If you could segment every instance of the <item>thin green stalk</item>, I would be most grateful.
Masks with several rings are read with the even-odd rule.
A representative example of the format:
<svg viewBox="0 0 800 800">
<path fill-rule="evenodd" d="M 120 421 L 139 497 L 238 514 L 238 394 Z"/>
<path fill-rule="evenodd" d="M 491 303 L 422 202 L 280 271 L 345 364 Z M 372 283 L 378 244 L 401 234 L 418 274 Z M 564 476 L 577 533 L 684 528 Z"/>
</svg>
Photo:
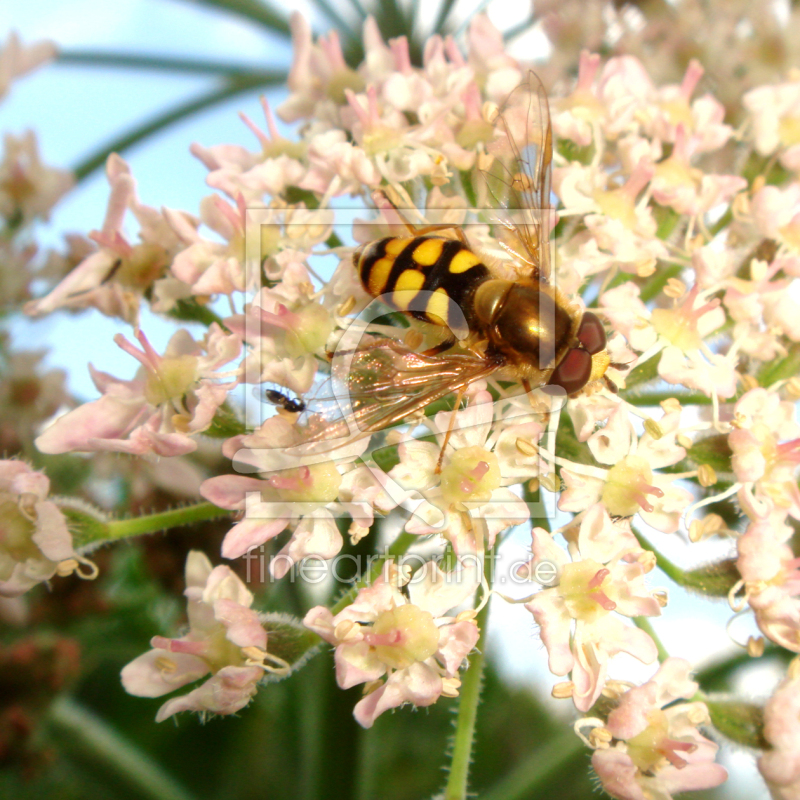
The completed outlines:
<svg viewBox="0 0 800 800">
<path fill-rule="evenodd" d="M 191 506 L 187 506 L 153 514 L 112 521 L 108 523 L 108 535 L 104 541 L 113 541 L 139 535 L 152 533 L 230 515 L 231 511 L 220 508 L 209 502 L 205 502 Z"/>
<path fill-rule="evenodd" d="M 468 782 L 478 705 L 481 693 L 490 601 L 483 606 L 476 619 L 480 632 L 475 653 L 470 656 L 469 666 L 464 675 L 459 695 L 459 707 L 448 779 L 443 800 L 466 800 L 468 793 Z M 491 589 L 497 543 L 487 555 L 485 562 L 485 575 L 488 587 Z"/>
<path fill-rule="evenodd" d="M 255 22 L 272 31 L 283 34 L 289 34 L 289 26 L 285 17 L 275 11 L 263 0 L 184 0 L 188 3 L 199 6 L 207 6 L 238 15 Z"/>
<path fill-rule="evenodd" d="M 259 67 L 228 62 L 210 61 L 202 59 L 191 59 L 167 56 L 153 56 L 141 54 L 108 52 L 92 50 L 67 50 L 59 51 L 57 62 L 64 65 L 75 65 L 79 66 L 147 70 L 217 76 L 230 79 L 241 78 L 255 78 L 259 76 L 269 79 L 272 73 Z"/>
<path fill-rule="evenodd" d="M 644 617 L 636 617 L 632 619 L 637 626 L 651 637 L 657 648 L 658 654 L 658 660 L 663 663 L 669 657 L 669 653 L 664 646 L 654 629 L 648 618 Z"/>
<path fill-rule="evenodd" d="M 121 153 L 150 136 L 181 120 L 236 96 L 260 88 L 285 82 L 286 74 L 282 72 L 265 72 L 256 76 L 236 78 L 193 100 L 176 107 L 148 121 L 125 134 L 104 145 L 73 168 L 76 181 L 80 182 L 96 170 L 104 165 L 109 155 L 114 152 Z"/>
<path fill-rule="evenodd" d="M 110 768 L 142 796 L 156 800 L 195 800 L 194 796 L 179 783 L 155 761 L 152 755 L 141 750 L 98 716 L 72 699 L 64 697 L 56 700 L 51 706 L 48 721 L 57 734 L 56 738 L 60 745 L 106 767 Z"/>
<path fill-rule="evenodd" d="M 683 405 L 710 405 L 712 401 L 710 397 L 697 393 L 690 394 L 671 391 L 665 391 L 663 392 L 647 392 L 626 394 L 625 401 L 636 406 L 658 406 L 662 401 L 675 398 Z"/>
<path fill-rule="evenodd" d="M 548 743 L 537 749 L 512 769 L 510 773 L 481 795 L 481 800 L 524 800 L 538 796 L 539 792 L 552 783 L 552 777 L 568 764 L 585 751 L 585 747 L 572 730 L 556 736 Z"/>
</svg>

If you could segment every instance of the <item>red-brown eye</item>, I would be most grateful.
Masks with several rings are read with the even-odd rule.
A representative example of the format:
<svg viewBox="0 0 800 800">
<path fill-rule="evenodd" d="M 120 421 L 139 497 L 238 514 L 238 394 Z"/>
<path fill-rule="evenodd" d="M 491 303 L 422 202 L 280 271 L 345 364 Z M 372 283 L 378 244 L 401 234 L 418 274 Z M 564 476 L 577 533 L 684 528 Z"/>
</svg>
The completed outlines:
<svg viewBox="0 0 800 800">
<path fill-rule="evenodd" d="M 555 370 L 549 382 L 549 386 L 561 386 L 569 396 L 585 386 L 591 376 L 592 364 L 591 355 L 585 350 L 576 348 L 570 350 Z"/>
<path fill-rule="evenodd" d="M 595 354 L 605 349 L 607 340 L 604 328 L 599 318 L 591 312 L 586 312 L 583 317 L 578 332 L 578 339 L 589 354 Z"/>
</svg>

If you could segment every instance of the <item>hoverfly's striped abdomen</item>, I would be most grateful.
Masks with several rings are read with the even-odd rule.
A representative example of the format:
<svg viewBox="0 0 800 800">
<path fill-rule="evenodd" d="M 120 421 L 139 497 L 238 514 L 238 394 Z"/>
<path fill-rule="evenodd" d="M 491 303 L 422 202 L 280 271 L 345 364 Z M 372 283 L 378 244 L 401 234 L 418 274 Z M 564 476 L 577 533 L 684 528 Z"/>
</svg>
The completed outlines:
<svg viewBox="0 0 800 800">
<path fill-rule="evenodd" d="M 356 263 L 361 282 L 368 293 L 379 298 L 391 307 L 424 321 L 457 329 L 473 323 L 472 297 L 478 285 L 490 276 L 489 270 L 474 253 L 457 240 L 433 237 L 396 238 L 388 237 L 368 245 L 361 253 Z"/>
</svg>

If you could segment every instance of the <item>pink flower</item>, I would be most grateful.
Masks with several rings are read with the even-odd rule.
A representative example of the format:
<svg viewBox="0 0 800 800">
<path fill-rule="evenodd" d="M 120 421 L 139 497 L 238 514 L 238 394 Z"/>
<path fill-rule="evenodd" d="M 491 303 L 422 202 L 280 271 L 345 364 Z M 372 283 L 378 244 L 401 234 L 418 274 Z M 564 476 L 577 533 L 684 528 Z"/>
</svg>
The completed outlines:
<svg viewBox="0 0 800 800">
<path fill-rule="evenodd" d="M 797 485 L 797 469 L 800 464 L 800 427 L 794 419 L 794 405 L 788 401 L 782 401 L 777 393 L 757 387 L 743 395 L 734 407 L 733 430 L 727 438 L 732 452 L 732 467 L 738 481 L 744 484 L 739 493 L 739 498 L 744 509 L 753 520 L 765 516 L 772 508 L 800 520 L 800 490 Z"/>
<path fill-rule="evenodd" d="M 472 613 L 449 618 L 445 613 L 462 602 L 474 592 L 478 584 L 476 571 L 465 567 L 450 573 L 442 573 L 434 562 L 427 562 L 413 577 L 408 585 L 408 598 L 398 589 L 405 579 L 399 578 L 397 569 L 390 561 L 372 585 L 360 590 L 353 603 L 334 616 L 326 607 L 318 606 L 306 613 L 304 624 L 336 647 L 335 656 L 337 684 L 344 689 L 363 683 L 370 683 L 369 692 L 354 708 L 354 717 L 364 727 L 368 729 L 382 712 L 409 702 L 418 707 L 432 705 L 442 695 L 456 697 L 460 683 L 458 677 L 459 667 L 478 641 L 479 632 Z"/>
<path fill-rule="evenodd" d="M 302 395 L 310 389 L 317 371 L 318 358 L 324 357 L 326 344 L 335 324 L 330 313 L 314 296 L 315 291 L 302 254 L 292 250 L 285 250 L 274 259 L 281 265 L 281 280 L 271 287 L 262 289 L 245 308 L 245 312 L 225 319 L 226 326 L 241 337 L 247 345 L 246 356 L 240 367 L 244 383 L 274 382 Z"/>
<path fill-rule="evenodd" d="M 0 214 L 14 227 L 21 227 L 37 218 L 48 220 L 50 210 L 73 185 L 74 177 L 69 171 L 48 167 L 41 162 L 36 135 L 33 131 L 27 131 L 20 139 L 8 133 L 4 138 L 5 154 L 0 166 Z"/>
<path fill-rule="evenodd" d="M 205 339 L 197 344 L 186 330 L 180 330 L 173 335 L 163 356 L 157 354 L 141 331 L 136 336 L 144 350 L 138 350 L 119 333 L 115 338 L 116 344 L 143 364 L 134 380 L 123 381 L 89 367 L 95 384 L 103 394 L 99 399 L 81 406 L 59 418 L 38 437 L 35 444 L 42 453 L 109 450 L 142 455 L 150 453 L 163 456 L 181 455 L 196 450 L 197 444 L 193 436 L 205 430 L 211 425 L 216 411 L 236 384 L 235 379 L 225 384 L 217 381 L 226 374 L 219 372 L 222 366 L 238 356 L 241 350 L 241 340 L 234 334 L 227 334 L 213 323 Z"/>
<path fill-rule="evenodd" d="M 232 459 L 238 472 L 255 473 L 259 476 L 225 475 L 210 478 L 201 485 L 200 492 L 205 498 L 221 507 L 245 512 L 244 518 L 229 531 L 223 543 L 222 554 L 224 558 L 237 558 L 276 536 L 288 527 L 293 527 L 292 537 L 270 563 L 271 575 L 282 578 L 295 563 L 307 557 L 330 559 L 338 553 L 344 543 L 333 516 L 344 511 L 352 517 L 355 532 L 371 527 L 376 509 L 388 510 L 395 505 L 381 489 L 384 472 L 352 463 L 367 449 L 368 438 L 360 439 L 339 448 L 314 456 L 300 446 L 303 439 L 299 430 L 283 417 L 270 417 L 256 432 L 227 440 L 223 446 L 223 454 Z"/>
<path fill-rule="evenodd" d="M 40 582 L 47 581 L 57 573 L 66 574 L 76 571 L 81 560 L 75 553 L 67 522 L 58 506 L 47 498 L 50 486 L 49 480 L 43 473 L 35 471 L 24 462 L 13 460 L 1 460 L 0 465 L 0 500 L 3 510 L 0 526 L 0 597 L 15 597 L 22 594 Z"/>
<path fill-rule="evenodd" d="M 212 673 L 211 677 L 189 693 L 169 700 L 161 706 L 155 719 L 158 723 L 183 710 L 225 715 L 234 714 L 250 702 L 265 671 L 272 671 L 263 661 L 275 659 L 267 654 L 267 634 L 256 612 L 250 608 L 254 599 L 241 580 L 225 565 L 213 568 L 206 556 L 198 551 L 191 551 L 186 561 L 186 596 L 188 601 L 189 633 L 175 640 L 155 635 L 150 642 L 153 649 L 135 659 L 122 670 L 122 683 L 127 693 L 142 697 L 160 697 Z"/>
<path fill-rule="evenodd" d="M 800 795 L 800 674 L 798 659 L 794 659 L 790 664 L 785 677 L 766 704 L 764 710 L 764 736 L 771 746 L 758 760 L 758 768 L 767 783 L 771 796 L 777 800 L 796 800 Z"/>
<path fill-rule="evenodd" d="M 135 183 L 127 163 L 115 153 L 107 159 L 106 172 L 111 189 L 105 220 L 101 230 L 91 232 L 90 237 L 100 248 L 87 257 L 74 269 L 47 295 L 26 305 L 25 313 L 34 316 L 50 313 L 58 308 L 80 308 L 95 307 L 108 316 L 117 316 L 131 323 L 137 322 L 140 299 L 152 288 L 158 293 L 158 286 L 180 243 L 160 212 L 141 204 L 136 196 Z M 123 220 L 129 208 L 140 225 L 140 242 L 132 245 L 123 232 Z M 196 227 L 197 221 L 180 212 L 187 225 Z"/>
<path fill-rule="evenodd" d="M 682 659 L 668 658 L 650 681 L 625 693 L 614 710 L 609 714 L 605 729 L 612 740 L 594 751 L 592 765 L 606 791 L 618 800 L 645 800 L 652 797 L 661 800 L 671 800 L 673 794 L 718 786 L 727 779 L 727 771 L 713 761 L 718 746 L 701 735 L 696 727 L 709 721 L 706 706 L 699 702 L 673 704 L 676 699 L 692 697 L 698 685 L 689 679 L 690 664 Z"/>
<path fill-rule="evenodd" d="M 766 156 L 778 151 L 781 163 L 789 170 L 796 170 L 800 164 L 800 147 L 796 121 L 800 112 L 800 83 L 793 81 L 781 84 L 761 86 L 750 91 L 743 97 L 743 104 L 750 113 L 755 147 L 759 154 Z"/>
<path fill-rule="evenodd" d="M 800 562 L 785 541 L 792 534 L 792 529 L 774 519 L 766 518 L 750 524 L 737 543 L 738 557 L 736 564 L 744 584 L 746 600 L 754 611 L 757 624 L 765 636 L 791 651 L 800 652 Z"/>
<path fill-rule="evenodd" d="M 55 43 L 48 40 L 42 40 L 27 46 L 23 46 L 18 35 L 15 31 L 10 31 L 7 38 L 0 51 L 0 99 L 6 95 L 13 80 L 35 69 L 42 64 L 55 58 L 58 51 Z"/>
<path fill-rule="evenodd" d="M 409 493 L 409 499 L 421 498 L 406 526 L 408 532 L 421 535 L 439 533 L 449 540 L 458 553 L 481 552 L 492 545 L 498 533 L 511 526 L 525 522 L 531 516 L 527 505 L 508 487 L 538 473 L 539 458 L 535 446 L 545 427 L 529 410 L 505 418 L 508 424 L 493 424 L 496 410 L 498 422 L 505 416 L 493 402 L 490 393 L 484 390 L 474 392 L 467 409 L 455 412 L 440 412 L 429 424 L 440 443 L 451 426 L 451 417 L 455 415 L 452 431 L 441 465 L 441 471 L 437 471 L 441 444 L 410 438 L 399 445 L 400 463 L 391 469 L 388 476 Z M 474 519 L 481 519 L 484 538 L 475 536 Z"/>
<path fill-rule="evenodd" d="M 660 604 L 645 586 L 644 575 L 654 566 L 652 555 L 643 550 L 627 527 L 614 525 L 603 507 L 597 504 L 586 513 L 570 549 L 572 562 L 554 542 L 551 534 L 540 528 L 533 528 L 533 559 L 519 573 L 533 575 L 539 563 L 548 562 L 558 567 L 557 585 L 539 592 L 525 605 L 541 628 L 541 638 L 548 652 L 550 670 L 557 676 L 572 672 L 573 699 L 579 711 L 588 711 L 599 697 L 605 683 L 609 659 L 619 652 L 626 652 L 645 663 L 651 663 L 658 654 L 651 637 L 639 629 L 623 625 L 613 611 L 630 617 L 660 615 Z"/>
</svg>

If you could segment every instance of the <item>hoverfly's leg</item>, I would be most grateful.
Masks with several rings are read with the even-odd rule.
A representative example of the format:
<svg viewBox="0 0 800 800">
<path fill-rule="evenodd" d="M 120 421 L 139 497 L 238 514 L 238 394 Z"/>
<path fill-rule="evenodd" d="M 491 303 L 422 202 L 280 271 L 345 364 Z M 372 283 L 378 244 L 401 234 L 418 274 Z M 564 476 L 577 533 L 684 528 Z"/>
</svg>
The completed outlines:
<svg viewBox="0 0 800 800">
<path fill-rule="evenodd" d="M 454 337 L 450 337 L 450 338 L 431 348 L 422 352 L 421 355 L 428 357 L 437 355 L 449 349 L 454 346 L 456 341 Z"/>
<path fill-rule="evenodd" d="M 456 413 L 458 410 L 466 390 L 466 387 L 462 387 L 458 391 L 452 415 L 441 447 L 434 474 L 439 475 L 441 472 L 442 464 L 446 448 L 455 425 Z"/>
<path fill-rule="evenodd" d="M 455 230 L 458 238 L 464 246 L 469 247 L 468 241 L 461 226 L 454 223 L 440 224 L 435 224 L 424 226 L 418 225 L 410 221 L 385 192 L 378 190 L 374 194 L 379 196 L 390 206 L 406 228 L 408 232 L 416 236 L 422 236 L 439 231 L 450 230 Z"/>
</svg>

